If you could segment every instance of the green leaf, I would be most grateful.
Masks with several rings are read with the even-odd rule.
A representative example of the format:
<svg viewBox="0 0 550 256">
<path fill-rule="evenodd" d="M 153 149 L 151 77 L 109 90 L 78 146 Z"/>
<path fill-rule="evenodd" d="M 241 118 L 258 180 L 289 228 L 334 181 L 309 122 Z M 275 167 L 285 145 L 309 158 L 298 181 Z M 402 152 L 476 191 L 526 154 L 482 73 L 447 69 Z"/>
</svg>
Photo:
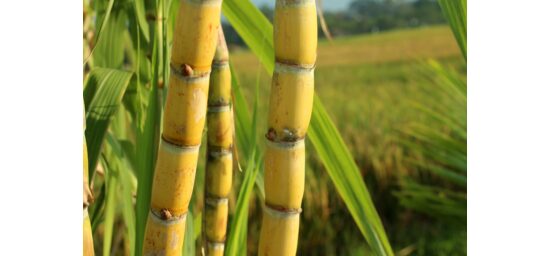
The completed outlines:
<svg viewBox="0 0 550 256">
<path fill-rule="evenodd" d="M 114 0 L 109 0 L 106 7 L 104 15 L 98 15 L 97 22 L 97 23 L 102 25 L 98 26 L 95 38 L 94 47 L 91 51 L 88 57 L 84 60 L 84 66 L 90 58 L 94 53 L 95 50 L 98 43 L 101 38 L 102 33 L 108 22 L 113 8 Z M 101 6 L 102 2 L 103 1 L 97 1 Z M 97 9 L 101 9 L 96 7 L 95 7 Z M 96 2 L 95 0 L 94 3 Z"/>
<path fill-rule="evenodd" d="M 109 148 L 107 151 L 112 153 L 109 157 L 110 166 L 116 168 L 119 175 L 121 192 L 120 192 L 122 199 L 122 214 L 124 222 L 126 226 L 127 236 L 126 236 L 130 243 L 130 247 L 129 248 L 131 256 L 135 255 L 135 248 L 136 225 L 133 201 L 133 194 L 137 183 L 133 173 L 132 173 L 130 164 L 122 143 L 115 138 L 112 133 L 108 133 L 106 137 L 106 141 Z"/>
<path fill-rule="evenodd" d="M 98 41 L 93 50 L 94 66 L 98 67 L 120 69 L 122 68 L 124 59 L 124 36 L 127 34 L 126 25 L 127 20 L 125 12 L 114 12 L 102 31 L 102 38 Z"/>
<path fill-rule="evenodd" d="M 152 183 L 160 138 L 160 122 L 162 114 L 162 106 L 159 97 L 159 90 L 157 86 L 161 75 L 161 69 L 164 64 L 162 60 L 162 54 L 164 50 L 162 27 L 156 22 L 157 26 L 151 27 L 153 36 L 149 45 L 152 47 L 152 60 L 151 64 L 152 70 L 152 78 L 150 82 L 150 90 L 141 85 L 138 79 L 139 109 L 145 108 L 145 111 L 139 111 L 137 117 L 137 129 L 136 145 L 140 145 L 136 147 L 137 164 L 138 188 L 136 204 L 136 255 L 142 255 L 142 250 L 146 224 L 150 208 L 150 204 L 152 189 Z M 154 11 L 158 16 L 159 3 L 157 0 L 154 7 L 152 2 L 146 2 L 147 6 L 147 12 Z M 149 64 L 145 61 L 143 65 Z M 139 45 L 137 50 L 140 51 Z"/>
<path fill-rule="evenodd" d="M 190 209 L 194 206 L 192 204 L 191 207 L 187 214 L 186 218 L 185 235 L 184 244 L 182 252 L 182 256 L 189 255 L 195 255 L 195 251 L 194 228 L 194 215 L 192 209 Z"/>
<path fill-rule="evenodd" d="M 143 123 L 138 122 L 138 134 L 136 137 L 136 146 L 137 167 L 138 187 L 136 201 L 136 255 L 141 255 L 146 223 L 150 209 L 151 191 L 158 146 L 159 132 L 159 121 L 158 90 L 154 86 L 149 94 L 147 106 L 144 117 L 139 120 L 143 119 Z"/>
<path fill-rule="evenodd" d="M 107 161 L 104 161 L 105 165 L 106 176 L 107 188 L 106 192 L 107 196 L 105 204 L 105 218 L 104 225 L 103 248 L 103 255 L 107 256 L 110 255 L 111 247 L 115 217 L 117 203 L 116 198 L 117 193 L 118 174 L 118 170 L 112 169 Z"/>
<path fill-rule="evenodd" d="M 235 123 L 236 143 L 236 147 L 241 150 L 244 155 L 247 156 L 251 155 L 252 150 L 254 145 L 252 144 L 253 136 L 253 131 L 250 129 L 252 122 L 250 115 L 248 106 L 245 98 L 237 79 L 236 74 L 232 65 L 230 65 L 232 85 L 231 84 L 232 92 L 232 105 L 235 116 Z"/>
<path fill-rule="evenodd" d="M 136 255 L 135 252 L 136 224 L 134 208 L 133 199 L 133 195 L 134 187 L 131 181 L 134 179 L 133 175 L 128 166 L 123 167 L 125 168 L 121 168 L 122 201 L 123 207 L 122 206 L 123 219 L 125 224 L 127 228 L 127 239 L 129 240 L 129 244 L 130 256 Z"/>
<path fill-rule="evenodd" d="M 322 105 L 318 97 L 315 97 L 310 129 L 308 131 L 308 137 L 314 146 L 337 190 L 344 201 L 364 237 L 368 242 L 374 252 L 378 255 L 394 255 L 386 235 L 382 224 L 360 172 L 341 136 Z"/>
<path fill-rule="evenodd" d="M 243 134 L 236 134 L 240 137 L 247 136 L 246 141 L 250 144 L 242 144 L 248 157 L 246 167 L 245 174 L 237 200 L 235 214 L 232 220 L 226 245 L 227 249 L 225 255 L 245 255 L 247 246 L 248 213 L 249 203 L 249 199 L 255 184 L 259 189 L 262 200 L 265 196 L 263 182 L 263 178 L 257 179 L 262 168 L 262 154 L 257 142 L 257 130 L 259 103 L 260 99 L 259 94 L 259 79 L 256 84 L 256 96 L 253 111 L 252 122 L 244 119 L 238 120 L 236 124 L 243 124 L 243 127 L 238 127 L 239 130 L 248 130 Z M 248 110 L 245 102 L 240 93 L 240 88 L 235 78 L 235 73 L 233 73 L 233 89 L 238 95 L 237 106 L 236 113 L 243 112 L 237 116 L 237 119 L 244 117 L 248 117 Z M 244 143 L 245 140 L 241 139 L 242 143 Z"/>
<path fill-rule="evenodd" d="M 254 147 L 246 166 L 245 174 L 237 200 L 235 211 L 235 213 L 232 218 L 227 241 L 226 242 L 225 256 L 233 256 L 246 255 L 247 241 L 249 199 L 254 187 L 255 181 L 260 168 L 259 164 L 262 160 L 262 155 L 257 153 Z"/>
<path fill-rule="evenodd" d="M 258 57 L 266 69 L 270 74 L 273 72 L 275 58 L 274 60 L 273 27 L 269 21 L 257 7 L 248 0 L 224 0 L 222 7 L 223 13 L 247 45 Z"/>
<path fill-rule="evenodd" d="M 136 0 L 134 2 L 134 10 L 138 25 L 142 32 L 142 34 L 146 40 L 146 42 L 149 42 L 149 27 L 146 18 L 145 12 L 144 1 Z"/>
<path fill-rule="evenodd" d="M 84 90 L 84 94 L 86 113 L 86 139 L 88 148 L 89 166 L 89 170 L 90 181 L 95 169 L 99 156 L 102 144 L 104 138 L 112 116 L 118 108 L 133 73 L 112 69 L 100 68 L 96 68 L 91 71 Z"/>
<path fill-rule="evenodd" d="M 194 223 L 194 231 L 193 238 L 195 242 L 200 237 L 202 228 L 202 213 L 200 212 L 197 214 L 195 214 Z"/>
<path fill-rule="evenodd" d="M 464 60 L 467 60 L 467 0 L 438 0 L 439 4 L 441 7 L 445 16 L 451 27 L 456 40 L 460 48 L 464 58 Z"/>
<path fill-rule="evenodd" d="M 105 183 L 103 183 L 97 196 L 94 201 L 90 206 L 89 210 L 90 218 L 92 225 L 92 235 L 96 230 L 100 223 L 103 218 L 104 212 L 105 193 L 106 188 L 105 187 Z"/>
</svg>

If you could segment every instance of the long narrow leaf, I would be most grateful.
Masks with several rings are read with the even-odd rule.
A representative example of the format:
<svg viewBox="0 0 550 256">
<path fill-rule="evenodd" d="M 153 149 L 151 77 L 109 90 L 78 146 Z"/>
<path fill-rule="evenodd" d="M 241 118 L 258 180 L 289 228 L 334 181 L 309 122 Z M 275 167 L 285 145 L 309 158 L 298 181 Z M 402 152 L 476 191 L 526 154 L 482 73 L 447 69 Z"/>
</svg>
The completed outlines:
<svg viewBox="0 0 550 256">
<path fill-rule="evenodd" d="M 136 19 L 139 27 L 142 32 L 142 34 L 148 43 L 149 41 L 149 27 L 146 20 L 144 1 L 140 1 L 136 0 L 133 7 L 134 9 Z"/>
<path fill-rule="evenodd" d="M 107 198 L 105 204 L 105 218 L 104 225 L 103 248 L 103 255 L 107 256 L 110 255 L 114 224 L 117 204 L 116 203 L 116 192 L 118 180 L 117 174 L 117 170 L 110 168 L 109 164 L 105 160 L 106 165 L 107 189 Z"/>
<path fill-rule="evenodd" d="M 311 126 L 309 130 L 309 138 L 325 166 L 327 171 L 340 195 L 342 197 L 361 232 L 373 250 L 378 255 L 394 255 L 379 217 L 366 186 L 362 178 L 361 174 L 341 136 L 322 105 L 318 97 L 316 97 L 314 103 L 314 108 L 311 121 Z"/>
<path fill-rule="evenodd" d="M 112 69 L 96 68 L 91 71 L 84 91 L 84 95 L 86 108 L 86 139 L 88 147 L 89 167 L 90 180 L 95 170 L 102 144 L 104 138 L 111 118 L 118 108 L 133 73 Z"/>
<path fill-rule="evenodd" d="M 187 214 L 186 219 L 185 235 L 183 248 L 182 252 L 182 256 L 189 255 L 195 255 L 195 239 L 194 223 L 193 204 L 191 204 L 191 206 Z"/>
<path fill-rule="evenodd" d="M 269 21 L 258 8 L 253 5 L 249 0 L 225 0 L 223 2 L 222 9 L 224 14 L 247 45 L 258 57 L 269 73 L 272 73 L 274 68 L 274 62 L 273 31 L 273 27 Z"/>
<path fill-rule="evenodd" d="M 244 179 L 241 185 L 241 189 L 239 193 L 234 217 L 231 222 L 231 226 L 229 232 L 229 236 L 226 244 L 227 248 L 226 255 L 245 255 L 247 246 L 248 212 L 250 195 L 255 184 L 259 189 L 262 199 L 265 197 L 263 187 L 263 179 L 257 179 L 258 175 L 262 166 L 262 156 L 261 151 L 257 143 L 257 126 L 258 122 L 259 96 L 259 82 L 256 83 L 256 100 L 254 104 L 252 122 L 246 126 L 250 131 L 246 133 L 248 137 L 249 144 L 244 145 L 249 153 L 245 153 L 248 157 Z M 239 105 L 237 111 L 242 111 L 247 114 L 246 105 Z M 234 90 L 240 93 L 240 87 L 236 84 Z M 239 120 L 240 124 L 248 120 Z M 241 99 L 238 104 L 246 102 Z"/>
<path fill-rule="evenodd" d="M 257 116 L 253 121 L 250 116 L 248 106 L 243 94 L 235 73 L 231 66 L 232 80 L 233 106 L 236 119 L 235 125 L 236 135 L 236 147 L 241 150 L 244 156 L 250 156 L 255 147 L 257 148 L 255 141 L 257 136 L 256 131 L 257 124 L 253 124 L 257 121 Z M 264 179 L 261 171 L 255 178 L 256 187 L 262 200 L 265 198 Z M 258 88 L 259 84 L 257 80 L 256 95 L 260 92 Z M 255 109 L 259 108 L 256 100 Z M 257 100 L 260 96 L 256 96 Z"/>
<path fill-rule="evenodd" d="M 99 191 L 98 195 L 95 199 L 93 203 L 89 208 L 90 212 L 89 213 L 92 225 L 92 233 L 96 233 L 95 232 L 100 223 L 103 218 L 104 210 L 105 194 L 106 192 L 105 183 L 103 183 Z"/>
<path fill-rule="evenodd" d="M 225 256 L 233 256 L 246 255 L 247 243 L 246 245 L 247 238 L 249 199 L 254 187 L 255 180 L 260 168 L 258 164 L 261 160 L 262 156 L 254 150 L 247 164 L 247 166 L 244 179 L 241 186 L 237 200 L 236 210 L 230 226 L 228 237 L 226 244 L 226 249 Z"/>
<path fill-rule="evenodd" d="M 137 166 L 138 188 L 136 202 L 136 255 L 141 255 L 142 245 L 144 237 L 145 226 L 149 212 L 153 176 L 157 150 L 158 126 L 157 119 L 158 121 L 158 90 L 154 87 L 149 93 L 148 102 L 145 115 L 142 126 L 138 128 L 138 135 L 136 139 L 137 148 L 136 146 Z"/>
<path fill-rule="evenodd" d="M 127 20 L 125 12 L 118 11 L 112 14 L 111 17 L 105 26 L 102 32 L 102 39 L 95 45 L 93 55 L 93 63 L 94 67 L 110 68 L 117 69 L 122 68 L 124 60 L 124 43 L 125 35 L 127 34 L 126 25 Z"/>
<path fill-rule="evenodd" d="M 99 22 L 97 22 L 101 24 L 98 28 L 96 34 L 96 39 L 94 45 L 97 46 L 97 44 L 101 38 L 102 32 L 108 21 L 113 8 L 114 0 L 109 0 L 108 4 L 107 5 L 105 15 L 100 17 Z M 93 54 L 95 50 L 96 47 L 94 47 L 84 61 L 83 65 L 85 65 L 90 58 Z"/>
<path fill-rule="evenodd" d="M 136 228 L 135 215 L 133 201 L 133 193 L 135 190 L 136 184 L 136 180 L 131 170 L 131 167 L 129 162 L 130 158 L 127 156 L 122 144 L 117 140 L 113 134 L 108 133 L 106 137 L 106 141 L 109 148 L 109 151 L 113 153 L 113 157 L 110 158 L 111 166 L 117 168 L 120 179 L 121 194 L 123 207 L 122 210 L 123 219 L 126 226 L 127 236 L 130 243 L 130 256 L 135 255 L 135 244 Z"/>
<path fill-rule="evenodd" d="M 146 112 L 138 114 L 137 141 L 136 155 L 138 159 L 138 186 L 136 206 L 136 255 L 142 255 L 143 243 L 146 223 L 150 209 L 150 205 L 152 185 L 160 135 L 160 122 L 162 113 L 162 109 L 159 96 L 159 90 L 157 86 L 160 79 L 162 62 L 163 47 L 163 37 L 162 26 L 155 26 L 157 27 L 151 27 L 153 36 L 149 45 L 152 47 L 152 60 L 151 64 L 152 70 L 151 89 L 148 89 L 138 84 L 138 94 L 140 94 L 140 108 L 146 106 Z M 154 7 L 156 13 L 159 8 L 157 0 Z M 152 11 L 153 5 L 149 5 L 149 11 Z M 142 50 L 138 45 L 138 51 Z M 147 61 L 142 64 L 147 65 Z"/>
<path fill-rule="evenodd" d="M 443 11 L 444 15 L 448 21 L 451 27 L 456 40 L 460 48 L 462 53 L 465 60 L 467 60 L 467 0 L 438 0 L 439 3 Z"/>
<path fill-rule="evenodd" d="M 237 137 L 236 146 L 238 149 L 242 150 L 242 153 L 247 156 L 251 154 L 252 150 L 250 146 L 252 143 L 253 132 L 250 128 L 252 123 L 247 103 L 239 83 L 236 77 L 236 73 L 230 64 L 232 82 L 231 86 L 232 90 L 232 104 L 235 115 L 235 128 Z"/>
</svg>

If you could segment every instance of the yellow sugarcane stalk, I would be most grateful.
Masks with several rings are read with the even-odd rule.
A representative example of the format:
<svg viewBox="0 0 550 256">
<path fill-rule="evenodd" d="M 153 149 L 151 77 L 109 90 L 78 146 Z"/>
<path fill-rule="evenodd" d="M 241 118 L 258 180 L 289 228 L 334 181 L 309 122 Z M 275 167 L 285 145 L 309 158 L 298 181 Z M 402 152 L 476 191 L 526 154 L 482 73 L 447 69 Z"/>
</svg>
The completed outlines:
<svg viewBox="0 0 550 256">
<path fill-rule="evenodd" d="M 304 141 L 309 124 L 312 108 L 314 88 L 314 68 L 316 59 L 317 37 L 317 25 L 315 0 L 277 0 L 275 9 L 274 30 L 275 57 L 276 61 L 273 75 L 269 108 L 268 127 L 265 158 L 265 176 L 264 183 L 266 195 L 259 248 L 259 255 L 280 255 L 284 256 L 296 254 L 299 230 L 299 219 L 304 189 L 305 175 L 305 146 Z"/>
<path fill-rule="evenodd" d="M 89 204 L 93 201 L 93 196 L 91 190 L 89 186 L 89 181 L 88 174 L 89 176 L 88 163 L 88 157 L 87 150 L 86 139 L 84 136 L 83 151 L 83 256 L 94 256 L 94 251 L 93 238 L 91 224 L 90 219 L 88 213 L 88 208 Z M 85 129 L 85 120 L 84 118 L 84 131 Z"/>
<path fill-rule="evenodd" d="M 222 29 L 220 27 L 218 41 L 216 51 L 212 65 L 212 72 L 210 76 L 210 86 L 208 102 L 207 128 L 207 157 L 205 179 L 205 232 L 206 256 L 223 256 L 226 236 L 227 221 L 228 215 L 228 197 L 231 189 L 232 177 L 232 169 L 233 119 L 231 107 L 231 77 L 228 60 L 228 52 Z"/>
<path fill-rule="evenodd" d="M 199 150 L 206 114 L 211 63 L 214 56 L 220 17 L 221 5 L 222 0 L 182 0 L 176 20 L 170 65 L 171 71 L 169 82 L 168 93 L 165 107 L 163 129 L 152 187 L 151 208 L 147 222 L 143 250 L 143 255 L 181 255 L 184 238 L 187 212 L 193 189 Z"/>
</svg>

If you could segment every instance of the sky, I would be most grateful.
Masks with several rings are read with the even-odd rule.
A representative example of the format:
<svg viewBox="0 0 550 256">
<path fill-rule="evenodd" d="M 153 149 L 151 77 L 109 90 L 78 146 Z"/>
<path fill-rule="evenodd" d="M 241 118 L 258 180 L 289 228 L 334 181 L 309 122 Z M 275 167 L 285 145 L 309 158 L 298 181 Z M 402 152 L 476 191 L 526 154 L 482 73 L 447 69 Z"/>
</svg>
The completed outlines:
<svg viewBox="0 0 550 256">
<path fill-rule="evenodd" d="M 339 10 L 343 10 L 348 8 L 349 3 L 353 1 L 351 0 L 323 0 L 322 2 L 324 11 L 325 10 L 332 10 L 330 11 Z M 275 0 L 252 0 L 252 1 L 255 5 L 259 7 L 265 4 L 266 4 L 271 7 L 273 7 L 275 3 Z"/>
</svg>

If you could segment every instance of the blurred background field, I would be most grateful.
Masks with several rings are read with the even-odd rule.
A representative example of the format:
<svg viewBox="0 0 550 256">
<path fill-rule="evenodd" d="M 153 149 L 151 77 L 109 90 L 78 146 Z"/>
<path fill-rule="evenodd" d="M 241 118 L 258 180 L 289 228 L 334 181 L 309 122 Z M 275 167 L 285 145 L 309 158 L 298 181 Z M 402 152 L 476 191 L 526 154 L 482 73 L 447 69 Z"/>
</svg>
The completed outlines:
<svg viewBox="0 0 550 256">
<path fill-rule="evenodd" d="M 400 181 L 405 177 L 419 178 L 418 167 L 407 162 L 408 158 L 422 156 L 417 152 L 409 150 L 399 142 L 400 131 L 412 123 L 422 122 L 430 126 L 429 119 L 423 118 L 423 113 L 410 104 L 415 101 L 429 101 L 428 97 L 437 96 L 429 93 L 432 82 L 424 76 L 426 60 L 437 60 L 440 64 L 456 71 L 462 76 L 466 77 L 466 67 L 450 28 L 444 25 L 402 29 L 373 34 L 336 37 L 333 41 L 322 40 L 319 44 L 317 68 L 315 72 L 316 91 L 324 103 L 329 114 L 337 126 L 363 174 L 395 250 L 403 249 L 403 256 L 409 252 L 413 255 L 466 255 L 466 233 L 465 224 L 444 222 L 426 215 L 417 213 L 399 205 L 399 200 L 393 193 L 400 189 Z M 304 202 L 303 225 L 313 226 L 301 229 L 300 251 L 303 255 L 365 255 L 367 249 L 359 232 L 319 161 L 312 156 L 309 161 Z M 254 89 L 258 80 L 260 85 L 260 113 L 267 113 L 270 79 L 255 56 L 249 51 L 236 49 L 232 51 L 231 60 L 239 83 L 243 88 L 248 102 L 254 102 Z M 248 220 L 259 230 L 260 210 Z M 259 121 L 258 134 L 266 130 L 266 115 L 262 115 Z M 253 247 L 257 242 L 253 234 L 248 243 Z M 255 248 L 249 248 L 250 253 L 255 252 Z"/>
<path fill-rule="evenodd" d="M 411 108 L 409 101 L 425 96 L 417 92 L 430 81 L 421 76 L 425 60 L 434 59 L 451 68 L 457 69 L 465 75 L 465 66 L 450 30 L 446 25 L 413 29 L 398 30 L 372 35 L 363 35 L 337 38 L 331 42 L 321 41 L 318 48 L 319 56 L 315 73 L 316 91 L 323 101 L 334 121 L 360 166 L 365 167 L 384 183 L 399 172 L 406 173 L 407 171 L 400 158 L 404 152 L 395 145 L 396 130 L 412 120 L 421 119 L 420 113 Z M 254 89 L 258 78 L 260 86 L 260 113 L 266 113 L 271 79 L 260 65 L 258 60 L 251 52 L 244 50 L 232 51 L 231 60 L 239 83 L 244 89 L 248 102 L 254 102 Z M 258 131 L 266 131 L 265 122 L 260 121 Z"/>
</svg>

